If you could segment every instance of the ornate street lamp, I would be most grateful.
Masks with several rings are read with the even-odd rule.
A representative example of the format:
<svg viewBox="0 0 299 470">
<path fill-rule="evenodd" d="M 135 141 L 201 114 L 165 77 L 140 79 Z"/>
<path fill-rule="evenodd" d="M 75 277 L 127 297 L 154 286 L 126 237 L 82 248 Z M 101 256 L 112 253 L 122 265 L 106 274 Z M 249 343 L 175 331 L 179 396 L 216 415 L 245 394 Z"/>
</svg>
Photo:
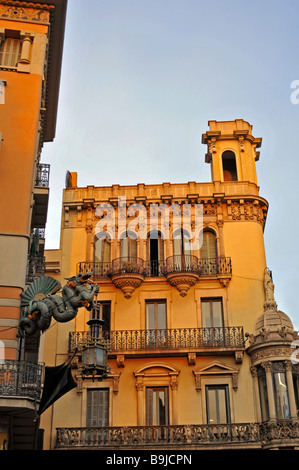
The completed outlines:
<svg viewBox="0 0 299 470">
<path fill-rule="evenodd" d="M 87 322 L 90 327 L 90 333 L 83 348 L 82 355 L 82 368 L 81 372 L 83 377 L 87 378 L 91 376 L 94 380 L 96 378 L 100 381 L 106 377 L 109 371 L 108 360 L 108 352 L 112 349 L 109 341 L 104 339 L 103 334 L 103 327 L 104 321 L 99 316 L 99 307 L 97 302 L 95 300 L 93 311 L 92 319 Z"/>
</svg>

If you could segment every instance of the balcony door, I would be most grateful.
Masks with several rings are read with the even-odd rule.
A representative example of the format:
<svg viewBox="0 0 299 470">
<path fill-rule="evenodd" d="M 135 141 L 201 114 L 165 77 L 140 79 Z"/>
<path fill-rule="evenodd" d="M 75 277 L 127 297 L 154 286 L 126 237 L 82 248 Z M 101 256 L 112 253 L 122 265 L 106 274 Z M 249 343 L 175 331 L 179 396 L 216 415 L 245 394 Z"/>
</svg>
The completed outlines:
<svg viewBox="0 0 299 470">
<path fill-rule="evenodd" d="M 166 344 L 167 334 L 166 330 L 167 326 L 166 301 L 162 300 L 156 301 L 150 301 L 146 302 L 146 327 L 145 338 L 147 347 L 154 348 L 165 347 Z"/>
<path fill-rule="evenodd" d="M 103 389 L 93 389 L 87 390 L 87 404 L 86 423 L 87 427 L 104 427 L 109 426 L 109 389 Z"/>
<path fill-rule="evenodd" d="M 207 420 L 208 424 L 225 424 L 231 422 L 229 400 L 229 391 L 227 385 L 219 385 L 215 386 L 206 386 L 206 396 L 207 416 Z"/>
<path fill-rule="evenodd" d="M 202 318 L 203 336 L 203 341 L 210 345 L 214 344 L 215 346 L 221 344 L 225 345 L 225 339 L 223 326 L 224 326 L 223 316 L 222 299 L 220 298 L 213 298 L 209 299 L 201 299 Z"/>
<path fill-rule="evenodd" d="M 191 245 L 189 235 L 183 230 L 175 233 L 173 239 L 173 243 L 174 263 L 175 267 L 180 270 L 190 270 L 191 264 L 191 253 L 192 255 Z"/>
<path fill-rule="evenodd" d="M 101 320 L 103 321 L 102 330 L 102 334 L 105 339 L 107 339 L 110 337 L 111 321 L 111 302 L 109 301 L 98 301 L 96 305 L 96 308 L 92 309 L 91 314 L 91 319 L 96 319 Z M 98 326 L 94 327 L 93 325 L 92 330 L 92 332 L 95 337 L 99 337 L 99 332 L 100 330 Z"/>
<path fill-rule="evenodd" d="M 150 232 L 147 241 L 147 252 L 148 268 L 149 266 L 151 276 L 157 277 L 161 275 L 161 262 L 163 267 L 164 255 L 164 249 L 163 240 L 160 232 L 154 230 Z"/>
<path fill-rule="evenodd" d="M 131 261 L 137 258 L 137 238 L 135 234 L 130 233 L 129 236 L 125 236 L 125 237 L 121 239 L 121 251 L 120 255 L 123 260 Z"/>
<path fill-rule="evenodd" d="M 111 241 L 108 236 L 104 237 L 95 237 L 94 254 L 94 260 L 93 273 L 95 277 L 105 277 L 109 270 L 111 257 Z"/>
<path fill-rule="evenodd" d="M 168 387 L 146 387 L 146 426 L 164 426 L 169 424 L 169 408 Z"/>
<path fill-rule="evenodd" d="M 203 241 L 202 246 L 200 250 L 200 263 L 202 270 L 202 274 L 210 275 L 213 274 L 217 274 L 217 245 L 216 234 L 211 231 L 203 231 Z"/>
</svg>

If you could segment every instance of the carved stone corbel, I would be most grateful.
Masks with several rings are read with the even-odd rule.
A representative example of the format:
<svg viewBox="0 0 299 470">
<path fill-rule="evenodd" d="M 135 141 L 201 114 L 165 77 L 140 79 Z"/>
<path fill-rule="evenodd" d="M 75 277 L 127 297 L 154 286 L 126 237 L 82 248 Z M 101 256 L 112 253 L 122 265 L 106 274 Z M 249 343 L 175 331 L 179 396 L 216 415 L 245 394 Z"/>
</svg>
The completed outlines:
<svg viewBox="0 0 299 470">
<path fill-rule="evenodd" d="M 178 376 L 175 372 L 175 374 L 170 373 L 170 386 L 172 390 L 177 390 L 178 388 Z"/>
<path fill-rule="evenodd" d="M 191 365 L 196 365 L 196 353 L 188 353 L 188 365 L 193 366 Z"/>
<path fill-rule="evenodd" d="M 235 391 L 238 389 L 238 373 L 236 372 L 234 373 L 232 373 L 232 386 Z"/>
<path fill-rule="evenodd" d="M 201 375 L 195 371 L 193 371 L 193 372 L 195 379 L 195 386 L 197 392 L 201 391 Z"/>
<path fill-rule="evenodd" d="M 116 394 L 118 393 L 119 389 L 119 385 L 120 377 L 121 373 L 119 373 L 111 371 L 108 375 L 107 379 L 108 378 L 112 378 L 113 380 L 113 393 Z"/>
<path fill-rule="evenodd" d="M 123 354 L 118 354 L 116 358 L 117 360 L 117 365 L 120 369 L 121 368 L 125 367 L 125 355 Z"/>
<path fill-rule="evenodd" d="M 237 364 L 239 364 L 243 362 L 244 352 L 245 351 L 235 351 L 235 360 Z"/>
<path fill-rule="evenodd" d="M 75 375 L 75 379 L 77 383 L 77 393 L 80 394 L 82 393 L 83 385 L 83 379 L 81 373 L 79 373 Z"/>
</svg>

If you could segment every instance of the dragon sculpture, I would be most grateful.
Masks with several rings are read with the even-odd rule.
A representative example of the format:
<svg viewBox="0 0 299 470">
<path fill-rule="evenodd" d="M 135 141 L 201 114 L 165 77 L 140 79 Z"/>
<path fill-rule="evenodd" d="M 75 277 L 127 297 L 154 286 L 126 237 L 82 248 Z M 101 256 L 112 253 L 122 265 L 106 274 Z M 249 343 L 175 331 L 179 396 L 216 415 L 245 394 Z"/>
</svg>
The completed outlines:
<svg viewBox="0 0 299 470">
<path fill-rule="evenodd" d="M 35 334 L 39 330 L 42 332 L 49 328 L 52 317 L 58 322 L 67 322 L 75 318 L 80 307 L 85 307 L 90 311 L 94 306 L 93 298 L 99 291 L 99 286 L 92 283 L 91 278 L 92 274 L 90 271 L 83 275 L 82 273 L 67 279 L 67 283 L 62 289 L 61 296 L 56 294 L 61 288 L 61 284 L 53 278 L 48 276 L 43 276 L 35 280 L 21 296 L 21 306 L 23 309 L 23 315 L 20 320 L 19 325 L 19 334 L 23 337 L 25 333 L 30 336 Z"/>
</svg>

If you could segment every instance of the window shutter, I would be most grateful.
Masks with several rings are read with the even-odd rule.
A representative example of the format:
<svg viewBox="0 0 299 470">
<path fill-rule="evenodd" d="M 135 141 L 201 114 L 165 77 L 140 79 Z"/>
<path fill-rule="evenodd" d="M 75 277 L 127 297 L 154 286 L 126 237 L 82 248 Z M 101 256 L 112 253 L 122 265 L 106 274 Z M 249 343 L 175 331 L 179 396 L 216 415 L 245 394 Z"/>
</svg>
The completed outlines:
<svg viewBox="0 0 299 470">
<path fill-rule="evenodd" d="M 153 422 L 153 389 L 151 388 L 146 388 L 146 424 L 147 426 L 151 426 Z"/>
<path fill-rule="evenodd" d="M 204 232 L 203 235 L 203 243 L 200 252 L 201 259 L 208 259 L 215 258 L 217 257 L 216 242 L 216 235 L 211 232 Z"/>
<path fill-rule="evenodd" d="M 20 58 L 21 48 L 21 44 L 19 39 L 10 38 L 6 38 L 4 42 L 2 43 L 1 47 L 0 58 L 0 62 L 2 66 L 12 67 L 16 67 L 18 62 Z"/>
<path fill-rule="evenodd" d="M 87 390 L 87 411 L 86 420 L 87 426 L 92 426 L 103 427 L 109 425 L 109 389 L 96 389 L 94 390 Z"/>
</svg>

